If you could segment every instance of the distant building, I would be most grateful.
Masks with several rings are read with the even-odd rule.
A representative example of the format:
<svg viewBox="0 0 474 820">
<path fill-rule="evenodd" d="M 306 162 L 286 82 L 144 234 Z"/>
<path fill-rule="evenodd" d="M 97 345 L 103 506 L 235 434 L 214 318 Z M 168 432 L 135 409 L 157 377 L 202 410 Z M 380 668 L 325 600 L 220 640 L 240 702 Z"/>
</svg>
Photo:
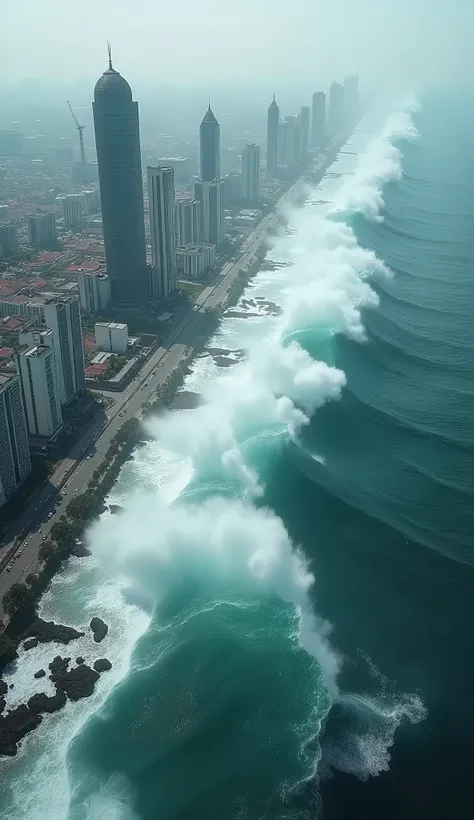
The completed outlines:
<svg viewBox="0 0 474 820">
<path fill-rule="evenodd" d="M 215 245 L 197 244 L 199 245 L 189 245 L 186 247 L 178 249 L 179 262 L 185 276 L 192 279 L 198 278 L 208 271 L 215 263 Z"/>
<path fill-rule="evenodd" d="M 195 244 L 199 242 L 200 236 L 200 202 L 196 199 L 184 198 L 176 200 L 176 216 L 177 242 L 178 246 L 183 247 L 189 244 Z"/>
<path fill-rule="evenodd" d="M 82 194 L 67 194 L 62 199 L 62 206 L 64 221 L 67 226 L 72 227 L 77 227 L 84 221 L 84 198 Z"/>
<path fill-rule="evenodd" d="M 0 508 L 9 499 L 31 472 L 31 463 L 29 451 L 27 427 L 24 410 L 22 402 L 19 376 L 9 371 L 0 371 Z"/>
<path fill-rule="evenodd" d="M 200 176 L 202 181 L 207 182 L 211 182 L 220 179 L 220 127 L 218 122 L 213 113 L 209 103 L 209 107 L 200 125 Z"/>
<path fill-rule="evenodd" d="M 99 188 L 93 188 L 87 190 L 81 191 L 80 196 L 82 196 L 84 213 L 88 214 L 91 213 L 96 213 L 100 208 L 100 193 Z"/>
<path fill-rule="evenodd" d="M 188 157 L 159 157 L 149 163 L 151 167 L 162 166 L 172 167 L 174 169 L 175 177 L 175 181 L 179 183 L 188 180 L 191 175 L 190 162 Z"/>
<path fill-rule="evenodd" d="M 227 173 L 222 179 L 222 191 L 223 205 L 224 209 L 229 208 L 236 204 L 240 200 L 242 193 L 242 177 L 241 173 Z"/>
<path fill-rule="evenodd" d="M 260 197 L 260 147 L 255 144 L 249 144 L 243 149 L 242 158 L 242 196 L 244 200 L 254 203 L 258 202 Z"/>
<path fill-rule="evenodd" d="M 128 324 L 112 322 L 108 323 L 104 322 L 95 323 L 94 329 L 95 333 L 95 340 L 98 348 L 102 351 L 123 355 L 127 353 L 128 333 Z"/>
<path fill-rule="evenodd" d="M 299 119 L 301 135 L 301 158 L 304 165 L 307 165 L 308 161 L 309 151 L 310 127 L 310 108 L 307 106 L 303 106 L 300 111 Z"/>
<path fill-rule="evenodd" d="M 109 53 L 109 68 L 97 81 L 94 91 L 93 112 L 101 197 L 104 242 L 107 268 L 111 283 L 113 304 L 124 307 L 131 307 L 141 304 L 147 297 L 145 236 L 138 104 L 132 100 L 132 92 L 128 82 L 113 68 Z"/>
<path fill-rule="evenodd" d="M 223 182 L 221 180 L 212 182 L 199 181 L 195 183 L 195 197 L 200 203 L 201 240 L 207 244 L 220 245 L 225 239 L 224 207 L 223 200 Z"/>
<path fill-rule="evenodd" d="M 276 102 L 274 94 L 273 100 L 268 110 L 267 123 L 267 150 L 266 167 L 267 175 L 274 176 L 278 168 L 279 154 L 279 108 Z"/>
<path fill-rule="evenodd" d="M 34 347 L 24 349 L 17 358 L 21 383 L 23 401 L 30 435 L 34 435 L 49 438 L 56 436 L 62 428 L 62 415 L 57 380 L 54 347 L 38 345 Z"/>
<path fill-rule="evenodd" d="M 48 247 L 57 243 L 57 239 L 56 218 L 54 213 L 43 213 L 28 217 L 28 229 L 29 243 L 31 247 Z"/>
<path fill-rule="evenodd" d="M 324 146 L 326 139 L 326 95 L 322 92 L 317 92 L 313 95 L 312 102 L 312 113 L 311 136 L 311 141 L 312 147 L 319 148 Z"/>
<path fill-rule="evenodd" d="M 107 308 L 111 300 L 111 291 L 110 280 L 106 273 L 98 271 L 83 271 L 78 273 L 78 278 L 81 308 L 86 313 L 96 313 Z"/>
<path fill-rule="evenodd" d="M 278 161 L 277 166 L 285 166 L 291 164 L 291 145 L 288 121 L 286 120 L 280 123 L 279 122 L 278 143 Z"/>
<path fill-rule="evenodd" d="M 329 129 L 330 135 L 334 136 L 341 132 L 344 126 L 344 87 L 340 84 L 336 82 L 333 82 L 330 89 L 329 112 L 328 111 Z"/>
<path fill-rule="evenodd" d="M 15 254 L 18 246 L 17 239 L 16 228 L 13 223 L 7 223 L 5 224 L 0 224 L 0 246 L 3 250 L 3 256 L 6 258 Z"/>
<path fill-rule="evenodd" d="M 175 201 L 174 172 L 173 167 L 148 167 L 148 186 L 150 230 L 152 261 L 151 284 L 151 295 L 160 298 L 166 298 L 177 289 L 176 248 L 177 241 L 176 232 Z"/>
<path fill-rule="evenodd" d="M 344 117 L 346 126 L 353 123 L 359 111 L 360 107 L 358 81 L 358 74 L 344 78 Z"/>
</svg>

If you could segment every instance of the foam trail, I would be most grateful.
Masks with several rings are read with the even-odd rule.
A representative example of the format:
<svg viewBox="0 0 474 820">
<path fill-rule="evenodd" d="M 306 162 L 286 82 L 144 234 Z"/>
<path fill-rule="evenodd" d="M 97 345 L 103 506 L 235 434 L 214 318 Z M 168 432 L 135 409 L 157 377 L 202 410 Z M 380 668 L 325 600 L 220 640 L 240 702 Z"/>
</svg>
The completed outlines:
<svg viewBox="0 0 474 820">
<path fill-rule="evenodd" d="M 140 820 L 132 807 L 132 801 L 128 784 L 123 776 L 114 773 L 105 783 L 100 784 L 97 789 L 91 789 L 91 794 L 68 816 L 70 820 Z"/>
</svg>

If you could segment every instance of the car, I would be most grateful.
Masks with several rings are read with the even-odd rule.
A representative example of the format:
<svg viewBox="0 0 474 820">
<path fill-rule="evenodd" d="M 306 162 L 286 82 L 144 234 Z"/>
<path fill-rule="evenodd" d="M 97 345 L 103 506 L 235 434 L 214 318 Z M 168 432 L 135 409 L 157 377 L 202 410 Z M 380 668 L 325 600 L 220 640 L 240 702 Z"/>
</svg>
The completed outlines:
<svg viewBox="0 0 474 820">
<path fill-rule="evenodd" d="M 47 537 L 45 533 L 42 537 L 42 540 L 45 541 L 47 540 Z"/>
<path fill-rule="evenodd" d="M 86 460 L 90 460 L 92 457 L 91 453 L 90 455 L 89 453 L 86 458 L 88 459 Z"/>
<path fill-rule="evenodd" d="M 47 516 L 49 520 L 53 515 L 53 511 L 49 511 L 51 512 L 48 512 L 48 516 Z"/>
<path fill-rule="evenodd" d="M 148 386 L 148 382 L 147 381 L 144 385 L 144 387 L 147 387 Z"/>
</svg>

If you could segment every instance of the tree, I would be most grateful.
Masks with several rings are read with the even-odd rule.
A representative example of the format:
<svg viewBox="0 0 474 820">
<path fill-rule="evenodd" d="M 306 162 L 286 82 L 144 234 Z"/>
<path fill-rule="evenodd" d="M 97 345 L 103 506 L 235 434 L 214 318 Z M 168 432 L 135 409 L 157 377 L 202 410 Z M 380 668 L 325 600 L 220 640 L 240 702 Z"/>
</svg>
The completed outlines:
<svg viewBox="0 0 474 820">
<path fill-rule="evenodd" d="M 70 523 L 66 520 L 64 516 L 60 516 L 62 517 L 51 527 L 50 534 L 52 540 L 64 546 L 70 546 L 74 541 L 74 537 L 75 537 L 73 529 Z"/>
<path fill-rule="evenodd" d="M 47 540 L 41 546 L 38 554 L 40 561 L 46 564 L 58 557 L 57 553 L 57 549 L 51 540 Z"/>
<path fill-rule="evenodd" d="M 9 637 L 4 634 L 0 634 L 0 669 L 16 657 L 16 648 L 14 643 Z"/>
<path fill-rule="evenodd" d="M 3 598 L 3 607 L 6 613 L 12 618 L 14 615 L 32 607 L 34 603 L 34 599 L 31 591 L 24 583 L 15 583 L 6 593 Z"/>
</svg>

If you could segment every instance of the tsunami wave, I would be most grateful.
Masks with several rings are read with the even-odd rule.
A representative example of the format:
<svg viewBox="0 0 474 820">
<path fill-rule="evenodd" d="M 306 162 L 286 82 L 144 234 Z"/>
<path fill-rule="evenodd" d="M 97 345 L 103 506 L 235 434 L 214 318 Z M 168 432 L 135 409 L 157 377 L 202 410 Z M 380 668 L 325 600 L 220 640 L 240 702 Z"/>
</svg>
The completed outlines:
<svg viewBox="0 0 474 820">
<path fill-rule="evenodd" d="M 216 816 L 258 818 L 314 817 L 319 805 L 315 795 L 310 811 L 300 805 L 301 789 L 337 768 L 365 779 L 388 769 L 395 731 L 403 720 L 415 722 L 424 718 L 424 706 L 417 697 L 390 691 L 385 681 L 371 698 L 340 691 L 339 678 L 343 658 L 331 643 L 332 626 L 314 612 L 314 575 L 303 552 L 292 542 L 283 522 L 265 504 L 265 477 L 271 471 L 275 452 L 289 441 L 295 446 L 321 406 L 339 400 L 346 387 L 346 375 L 334 363 L 332 341 L 337 334 L 364 345 L 368 340 L 361 313 L 377 308 L 380 299 L 371 283 L 392 277 L 386 263 L 357 241 L 349 216 L 358 215 L 377 224 L 383 222 L 383 186 L 402 179 L 402 142 L 418 136 L 408 108 L 392 115 L 361 157 L 353 174 L 344 177 L 333 197 L 317 213 L 311 208 L 289 214 L 294 241 L 276 239 L 272 255 L 285 254 L 289 267 L 278 298 L 281 314 L 267 325 L 263 335 L 250 338 L 243 358 L 199 386 L 204 404 L 196 409 L 164 414 L 146 423 L 155 440 L 187 466 L 186 485 L 171 504 L 159 500 L 154 493 L 136 493 L 118 516 L 105 516 L 91 528 L 88 541 L 107 572 L 122 580 L 151 613 L 150 625 L 133 652 L 130 672 L 74 738 L 68 752 L 71 820 L 148 818 L 153 795 L 162 819 L 203 814 L 210 805 Z M 324 457 L 315 456 L 324 471 Z"/>
</svg>

